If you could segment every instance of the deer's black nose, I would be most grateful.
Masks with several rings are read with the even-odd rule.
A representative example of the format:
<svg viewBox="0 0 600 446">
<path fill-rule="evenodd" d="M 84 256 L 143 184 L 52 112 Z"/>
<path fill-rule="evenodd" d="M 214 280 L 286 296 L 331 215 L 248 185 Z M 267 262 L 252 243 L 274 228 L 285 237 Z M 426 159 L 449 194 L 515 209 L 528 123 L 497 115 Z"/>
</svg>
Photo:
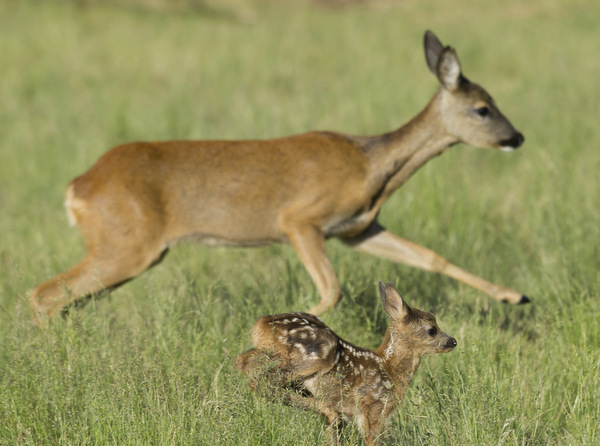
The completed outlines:
<svg viewBox="0 0 600 446">
<path fill-rule="evenodd" d="M 515 137 L 514 136 L 515 142 L 514 140 L 515 144 L 514 147 L 519 147 L 523 144 L 525 139 L 523 134 L 519 132 L 518 131 Z"/>
<path fill-rule="evenodd" d="M 524 140 L 524 136 L 520 132 L 516 132 L 511 138 L 501 141 L 500 144 L 501 146 L 514 148 L 515 149 L 519 147 L 523 144 Z"/>
</svg>

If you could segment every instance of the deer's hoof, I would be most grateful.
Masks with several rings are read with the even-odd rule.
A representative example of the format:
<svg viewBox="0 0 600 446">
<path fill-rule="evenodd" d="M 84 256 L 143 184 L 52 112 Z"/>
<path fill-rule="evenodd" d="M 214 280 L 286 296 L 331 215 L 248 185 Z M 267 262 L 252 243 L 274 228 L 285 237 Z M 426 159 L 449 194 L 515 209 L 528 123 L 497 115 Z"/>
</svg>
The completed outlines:
<svg viewBox="0 0 600 446">
<path fill-rule="evenodd" d="M 530 303 L 531 301 L 527 296 L 523 295 L 522 294 L 520 301 L 518 303 L 519 305 L 524 304 Z"/>
</svg>

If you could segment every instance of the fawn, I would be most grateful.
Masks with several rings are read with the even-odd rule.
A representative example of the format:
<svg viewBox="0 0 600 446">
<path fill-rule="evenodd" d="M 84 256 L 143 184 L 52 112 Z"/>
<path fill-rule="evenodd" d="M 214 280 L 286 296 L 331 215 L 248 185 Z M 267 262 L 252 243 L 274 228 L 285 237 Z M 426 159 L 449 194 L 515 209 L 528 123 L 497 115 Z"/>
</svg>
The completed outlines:
<svg viewBox="0 0 600 446">
<path fill-rule="evenodd" d="M 279 393 L 280 388 L 293 387 L 302 393 L 287 392 L 283 394 L 287 403 L 297 407 L 318 411 L 325 417 L 330 434 L 337 442 L 340 427 L 345 419 L 356 418 L 367 445 L 373 444 L 381 433 L 386 419 L 402 399 L 425 354 L 449 352 L 457 345 L 457 341 L 439 329 L 434 315 L 408 306 L 390 281 L 385 285 L 380 281 L 378 286 L 383 308 L 391 320 L 381 345 L 373 351 L 353 345 L 339 337 L 316 316 L 305 313 L 296 313 L 262 316 L 255 324 L 252 331 L 252 341 L 255 348 L 236 356 L 235 365 L 251 379 L 251 387 L 261 389 L 265 393 Z"/>
<path fill-rule="evenodd" d="M 340 297 L 339 283 L 326 251 L 326 239 L 337 237 L 350 247 L 374 255 L 452 277 L 484 292 L 496 300 L 522 304 L 529 300 L 521 293 L 492 283 L 462 269 L 430 250 L 387 231 L 377 220 L 381 208 L 388 198 L 428 161 L 461 141 L 486 148 L 510 151 L 522 145 L 524 138 L 498 109 L 493 99 L 483 88 L 464 78 L 456 52 L 449 46 L 444 47 L 433 33 L 427 32 L 424 40 L 427 65 L 439 82 L 439 89 L 424 109 L 408 123 L 393 132 L 372 136 L 355 136 L 334 132 L 315 132 L 269 140 L 139 142 L 117 146 L 102 156 L 88 171 L 71 182 L 66 191 L 66 206 L 70 221 L 80 227 L 88 252 L 87 256 L 77 265 L 37 286 L 30 295 L 34 318 L 52 316 L 76 300 L 118 287 L 160 262 L 171 247 L 184 241 L 197 241 L 210 246 L 257 246 L 279 243 L 289 244 L 294 248 L 318 289 L 321 301 L 308 312 L 319 314 L 333 307 Z"/>
</svg>

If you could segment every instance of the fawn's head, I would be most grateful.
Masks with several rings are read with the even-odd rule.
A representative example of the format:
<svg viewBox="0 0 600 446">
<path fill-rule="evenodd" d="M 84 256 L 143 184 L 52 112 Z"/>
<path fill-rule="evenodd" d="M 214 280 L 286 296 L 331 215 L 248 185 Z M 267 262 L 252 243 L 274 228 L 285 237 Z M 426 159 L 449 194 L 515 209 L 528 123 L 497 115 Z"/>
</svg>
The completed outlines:
<svg viewBox="0 0 600 446">
<path fill-rule="evenodd" d="M 425 53 L 428 66 L 430 70 L 437 78 L 441 86 L 438 98 L 442 121 L 448 133 L 454 137 L 459 142 L 464 142 L 481 148 L 496 148 L 505 151 L 512 151 L 521 146 L 524 141 L 523 135 L 517 131 L 497 107 L 492 97 L 480 86 L 467 80 L 462 74 L 459 60 L 454 49 L 448 46 L 444 47 L 431 31 L 427 31 L 424 39 Z"/>
<path fill-rule="evenodd" d="M 384 351 L 386 357 L 392 356 L 397 352 L 410 352 L 418 357 L 431 353 L 441 353 L 450 352 L 457 344 L 456 340 L 440 330 L 433 314 L 410 307 L 406 304 L 391 282 L 384 285 L 380 280 L 378 286 L 383 308 L 391 319 L 388 331 L 390 339 Z"/>
</svg>

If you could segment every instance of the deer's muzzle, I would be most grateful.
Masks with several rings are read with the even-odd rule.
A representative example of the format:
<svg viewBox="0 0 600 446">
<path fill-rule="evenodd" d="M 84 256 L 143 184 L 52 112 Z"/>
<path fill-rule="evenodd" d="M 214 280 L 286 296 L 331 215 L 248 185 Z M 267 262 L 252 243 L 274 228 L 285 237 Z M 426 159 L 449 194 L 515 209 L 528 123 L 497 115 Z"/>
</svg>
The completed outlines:
<svg viewBox="0 0 600 446">
<path fill-rule="evenodd" d="M 508 150 L 506 151 L 514 150 L 518 148 L 523 144 L 524 140 L 524 136 L 520 132 L 516 132 L 511 138 L 500 141 L 500 145 L 503 150 Z"/>
</svg>

